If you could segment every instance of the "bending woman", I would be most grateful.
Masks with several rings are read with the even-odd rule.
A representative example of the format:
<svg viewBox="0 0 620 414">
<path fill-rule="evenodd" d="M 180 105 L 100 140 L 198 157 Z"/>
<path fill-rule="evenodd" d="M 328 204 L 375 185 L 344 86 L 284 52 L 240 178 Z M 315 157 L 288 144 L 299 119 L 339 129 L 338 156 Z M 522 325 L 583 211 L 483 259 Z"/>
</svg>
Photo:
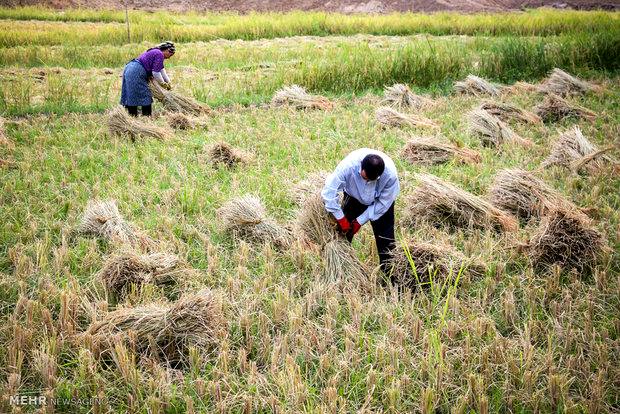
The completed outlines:
<svg viewBox="0 0 620 414">
<path fill-rule="evenodd" d="M 138 112 L 138 106 L 142 107 L 142 115 L 146 116 L 150 116 L 152 112 L 151 106 L 153 99 L 147 83 L 153 78 L 165 89 L 170 89 L 170 80 L 164 68 L 164 60 L 170 58 L 175 52 L 175 45 L 171 42 L 164 42 L 157 46 L 149 49 L 137 58 L 126 64 L 123 74 L 122 89 L 120 104 L 125 106 L 131 116 L 137 116 Z"/>
</svg>

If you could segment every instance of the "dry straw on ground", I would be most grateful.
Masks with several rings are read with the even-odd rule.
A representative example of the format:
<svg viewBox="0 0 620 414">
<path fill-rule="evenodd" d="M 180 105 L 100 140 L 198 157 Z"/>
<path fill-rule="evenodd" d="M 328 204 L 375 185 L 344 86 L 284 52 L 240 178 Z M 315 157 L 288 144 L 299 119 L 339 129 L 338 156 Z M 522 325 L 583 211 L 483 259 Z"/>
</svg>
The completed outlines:
<svg viewBox="0 0 620 414">
<path fill-rule="evenodd" d="M 603 235 L 595 228 L 587 217 L 581 213 L 571 212 L 564 209 L 559 209 L 551 212 L 541 220 L 541 224 L 528 243 L 526 249 L 531 260 L 539 270 L 554 264 L 566 269 L 575 269 L 579 271 L 590 271 L 608 249 Z"/>
<path fill-rule="evenodd" d="M 188 115 L 199 116 L 210 112 L 210 108 L 205 104 L 199 102 L 193 98 L 185 96 L 174 91 L 168 91 L 163 89 L 158 85 L 153 82 L 149 82 L 149 88 L 154 98 L 163 104 L 164 108 L 169 111 L 183 113 Z"/>
<path fill-rule="evenodd" d="M 310 197 L 321 192 L 325 184 L 325 182 L 330 173 L 326 171 L 319 171 L 311 174 L 303 180 L 298 182 L 293 185 L 290 192 L 295 203 L 299 206 L 303 206 L 306 200 Z"/>
<path fill-rule="evenodd" d="M 167 117 L 167 121 L 168 125 L 174 129 L 181 130 L 188 130 L 196 128 L 202 126 L 203 122 L 198 118 L 179 112 L 171 112 Z"/>
<path fill-rule="evenodd" d="M 570 103 L 558 95 L 551 93 L 547 93 L 540 104 L 534 107 L 534 112 L 545 122 L 553 122 L 558 121 L 567 117 L 581 118 L 592 121 L 596 118 L 596 113 L 586 108 Z"/>
<path fill-rule="evenodd" d="M 530 172 L 516 168 L 511 169 L 504 169 L 497 174 L 489 190 L 489 199 L 493 205 L 514 215 L 525 220 L 532 218 L 539 218 L 552 210 L 559 208 L 571 209 L 577 211 L 577 207 L 558 192 L 543 181 Z"/>
<path fill-rule="evenodd" d="M 260 198 L 252 195 L 247 195 L 230 200 L 218 209 L 218 215 L 223 222 L 224 230 L 231 233 L 234 236 L 260 243 L 270 242 L 279 247 L 283 248 L 289 246 L 291 242 L 291 235 L 288 229 L 280 225 L 272 219 L 268 217 L 266 210 Z"/>
<path fill-rule="evenodd" d="M 325 264 L 325 275 L 328 280 L 362 283 L 368 279 L 368 271 L 358 258 L 350 243 L 343 236 L 338 233 L 336 223 L 332 216 L 326 210 L 321 194 L 317 193 L 306 198 L 297 218 L 297 225 L 304 238 L 320 247 Z"/>
<path fill-rule="evenodd" d="M 489 101 L 485 101 L 480 105 L 479 109 L 488 112 L 488 113 L 497 117 L 504 122 L 508 122 L 512 120 L 519 122 L 533 124 L 541 124 L 543 119 L 531 112 L 518 107 L 512 104 L 504 102 Z"/>
<path fill-rule="evenodd" d="M 407 208 L 405 219 L 406 225 L 415 226 L 421 222 L 426 222 L 432 225 L 444 225 L 450 227 L 458 227 L 472 229 L 494 229 L 500 231 L 517 231 L 518 223 L 514 217 L 504 212 L 481 198 L 442 180 L 434 175 L 426 174 L 417 174 L 417 178 L 420 184 L 406 200 Z"/>
<path fill-rule="evenodd" d="M 383 106 L 376 109 L 375 116 L 377 121 L 383 126 L 398 127 L 403 127 L 407 126 L 412 127 L 419 127 L 438 128 L 438 125 L 433 121 L 427 118 L 421 116 L 401 113 L 390 107 Z"/>
<path fill-rule="evenodd" d="M 126 109 L 121 106 L 118 106 L 108 112 L 108 126 L 111 135 L 116 136 L 128 137 L 133 141 L 139 137 L 151 137 L 162 140 L 167 138 L 172 134 L 169 130 L 162 128 L 151 123 L 150 122 L 140 121 L 129 115 Z"/>
<path fill-rule="evenodd" d="M 233 147 L 229 144 L 225 142 L 218 142 L 209 147 L 208 151 L 209 161 L 215 166 L 224 166 L 228 168 L 231 168 L 239 164 L 244 164 L 250 161 L 250 155 Z"/>
<path fill-rule="evenodd" d="M 131 342 L 135 347 L 137 351 L 143 353 L 148 352 L 162 355 L 172 361 L 184 360 L 187 356 L 187 351 L 190 346 L 199 348 L 210 347 L 216 344 L 225 325 L 220 298 L 207 288 L 195 293 L 186 294 L 175 303 L 154 303 L 142 306 L 129 308 L 120 308 L 106 314 L 99 320 L 92 322 L 84 334 L 103 352 L 114 347 L 117 342 Z"/>
<path fill-rule="evenodd" d="M 454 88 L 457 93 L 466 95 L 483 96 L 499 96 L 501 90 L 496 86 L 484 79 L 470 74 L 463 81 L 459 81 L 454 84 Z"/>
<path fill-rule="evenodd" d="M 556 165 L 577 170 L 581 170 L 590 173 L 596 172 L 607 164 L 614 162 L 612 158 L 602 152 L 584 136 L 580 128 L 576 126 L 571 129 L 563 132 L 555 142 L 548 157 L 543 161 L 542 166 L 545 167 Z"/>
<path fill-rule="evenodd" d="M 179 267 L 179 259 L 176 255 L 164 253 L 141 254 L 131 251 L 126 251 L 112 256 L 107 259 L 98 275 L 99 278 L 109 293 L 118 298 L 124 297 L 132 287 L 138 288 L 144 284 L 163 285 L 175 284 L 183 272 Z"/>
<path fill-rule="evenodd" d="M 432 105 L 433 101 L 426 97 L 414 94 L 408 86 L 404 84 L 395 84 L 384 89 L 384 98 L 382 103 L 396 108 L 409 108 L 418 109 Z"/>
<path fill-rule="evenodd" d="M 297 109 L 330 109 L 334 106 L 328 99 L 322 96 L 314 95 L 309 94 L 303 87 L 296 85 L 292 85 L 284 87 L 276 92 L 273 97 L 271 103 L 275 106 L 291 106 Z"/>
<path fill-rule="evenodd" d="M 411 137 L 402 149 L 400 154 L 402 158 L 414 164 L 431 165 L 445 163 L 454 160 L 464 163 L 476 163 L 480 162 L 481 158 L 479 153 L 470 149 L 457 147 L 449 143 L 444 142 L 434 137 Z"/>
<path fill-rule="evenodd" d="M 548 77 L 540 84 L 540 91 L 544 93 L 552 93 L 561 96 L 565 96 L 573 94 L 581 95 L 591 91 L 600 89 L 597 86 L 573 76 L 558 68 L 554 68 Z"/>
<path fill-rule="evenodd" d="M 484 146 L 498 147 L 505 143 L 516 143 L 527 146 L 533 145 L 531 141 L 521 137 L 517 134 L 506 124 L 497 117 L 484 110 L 478 109 L 468 113 L 469 127 L 470 133 L 479 136 Z"/>
<path fill-rule="evenodd" d="M 463 254 L 447 244 L 433 244 L 421 241 L 407 240 L 393 249 L 388 272 L 394 284 L 415 290 L 418 286 L 423 287 L 430 287 L 431 283 L 437 283 L 441 284 L 450 279 L 455 280 L 459 272 L 467 272 L 479 274 L 484 272 L 484 267 L 467 258 Z"/>
<path fill-rule="evenodd" d="M 81 234 L 96 236 L 112 242 L 118 242 L 136 247 L 148 247 L 152 245 L 153 241 L 136 229 L 122 217 L 119 211 L 115 200 L 89 200 L 87 206 L 77 230 Z"/>
<path fill-rule="evenodd" d="M 6 133 L 5 122 L 4 118 L 0 116 L 0 146 L 11 147 L 13 146 L 12 142 L 9 139 Z"/>
</svg>

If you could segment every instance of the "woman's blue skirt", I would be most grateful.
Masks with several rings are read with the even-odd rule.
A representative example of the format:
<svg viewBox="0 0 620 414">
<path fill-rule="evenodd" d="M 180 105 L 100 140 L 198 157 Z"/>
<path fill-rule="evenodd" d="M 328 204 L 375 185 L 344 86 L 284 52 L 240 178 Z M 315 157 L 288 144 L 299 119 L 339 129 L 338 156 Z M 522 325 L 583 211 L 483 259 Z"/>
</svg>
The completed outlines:
<svg viewBox="0 0 620 414">
<path fill-rule="evenodd" d="M 148 87 L 148 83 L 150 76 L 141 63 L 137 59 L 131 61 L 126 65 L 123 73 L 122 88 L 120 103 L 125 106 L 142 106 L 151 105 L 153 100 L 152 95 Z"/>
</svg>

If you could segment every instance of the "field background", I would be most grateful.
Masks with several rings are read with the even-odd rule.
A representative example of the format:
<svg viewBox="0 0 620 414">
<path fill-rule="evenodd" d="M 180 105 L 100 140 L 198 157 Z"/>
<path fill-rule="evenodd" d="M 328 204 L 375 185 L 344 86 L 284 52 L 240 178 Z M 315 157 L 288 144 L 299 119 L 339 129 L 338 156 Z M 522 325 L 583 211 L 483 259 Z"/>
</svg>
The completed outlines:
<svg viewBox="0 0 620 414">
<path fill-rule="evenodd" d="M 11 144 L 0 148 L 0 378 L 3 396 L 20 394 L 102 399 L 100 406 L 56 406 L 58 412 L 531 412 L 617 412 L 620 401 L 620 180 L 611 169 L 583 177 L 555 167 L 538 174 L 580 207 L 592 207 L 597 227 L 606 235 L 611 252 L 590 275 L 555 270 L 535 274 L 528 259 L 515 248 L 536 229 L 527 225 L 513 235 L 398 227 L 399 241 L 411 236 L 430 241 L 447 241 L 486 264 L 489 270 L 481 278 L 463 278 L 451 293 L 422 291 L 403 297 L 378 285 L 372 292 L 343 292 L 321 278 L 322 264 L 318 253 L 298 245 L 286 251 L 244 243 L 223 233 L 214 211 L 229 199 L 251 192 L 260 196 L 272 216 L 282 223 L 294 221 L 296 210 L 290 192 L 291 185 L 318 170 L 331 170 L 350 150 L 364 146 L 382 149 L 397 161 L 403 190 L 396 209 L 400 219 L 407 195 L 416 187 L 414 172 L 430 172 L 483 197 L 498 170 L 513 166 L 536 171 L 559 133 L 579 124 L 587 137 L 601 147 L 615 142 L 620 132 L 620 17 L 617 13 L 543 10 L 500 14 L 453 14 L 335 15 L 322 12 L 242 15 L 130 11 L 131 43 L 127 43 L 123 12 L 0 7 L 0 108 Z M 121 347 L 114 362 L 98 359 L 90 348 L 70 340 L 93 319 L 85 304 L 98 300 L 97 309 L 112 308 L 94 276 L 116 246 L 73 234 L 89 198 L 117 199 L 122 215 L 198 271 L 193 285 L 211 287 L 222 295 L 228 324 L 216 350 L 195 350 L 189 367 L 170 367 Z M 595 122 L 568 120 L 541 126 L 512 125 L 518 133 L 536 142 L 533 148 L 508 145 L 499 150 L 484 148 L 467 131 L 466 115 L 481 99 L 451 94 L 453 82 L 473 73 L 503 84 L 538 81 L 556 66 L 604 86 L 604 91 L 569 99 L 598 113 Z M 122 68 L 126 62 L 159 40 L 175 40 L 178 53 L 165 63 L 175 88 L 214 107 L 203 128 L 177 134 L 168 141 L 132 141 L 108 136 L 105 111 L 118 103 Z M 381 129 L 373 119 L 384 86 L 405 82 L 417 92 L 431 95 L 438 103 L 422 113 L 437 122 L 448 141 L 480 150 L 484 161 L 477 166 L 446 165 L 431 167 L 413 166 L 397 156 L 410 134 L 431 134 L 425 129 Z M 297 111 L 267 106 L 276 89 L 295 82 L 336 102 L 331 111 Z M 212 168 L 206 148 L 221 140 L 254 155 L 252 163 L 232 170 Z M 365 227 L 354 245 L 361 259 L 377 266 L 371 231 Z M 507 95 L 506 100 L 528 109 L 541 101 L 541 95 L 521 90 Z M 129 299 L 132 305 L 172 299 L 164 290 L 148 289 Z M 19 409 L 3 402 L 2 412 Z"/>
</svg>

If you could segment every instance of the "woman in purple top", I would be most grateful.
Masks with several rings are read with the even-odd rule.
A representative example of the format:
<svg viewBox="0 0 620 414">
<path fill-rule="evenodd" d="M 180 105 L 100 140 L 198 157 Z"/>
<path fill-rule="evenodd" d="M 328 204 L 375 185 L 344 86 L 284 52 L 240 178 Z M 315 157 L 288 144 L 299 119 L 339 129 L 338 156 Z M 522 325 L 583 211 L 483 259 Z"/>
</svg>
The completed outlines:
<svg viewBox="0 0 620 414">
<path fill-rule="evenodd" d="M 175 45 L 171 42 L 165 42 L 155 47 L 149 49 L 137 58 L 129 62 L 125 67 L 123 75 L 121 98 L 120 102 L 128 111 L 130 115 L 137 116 L 138 112 L 138 106 L 142 106 L 142 115 L 147 116 L 151 116 L 152 95 L 147 84 L 153 78 L 165 89 L 170 89 L 170 80 L 164 68 L 164 60 L 170 58 L 175 52 Z"/>
</svg>

